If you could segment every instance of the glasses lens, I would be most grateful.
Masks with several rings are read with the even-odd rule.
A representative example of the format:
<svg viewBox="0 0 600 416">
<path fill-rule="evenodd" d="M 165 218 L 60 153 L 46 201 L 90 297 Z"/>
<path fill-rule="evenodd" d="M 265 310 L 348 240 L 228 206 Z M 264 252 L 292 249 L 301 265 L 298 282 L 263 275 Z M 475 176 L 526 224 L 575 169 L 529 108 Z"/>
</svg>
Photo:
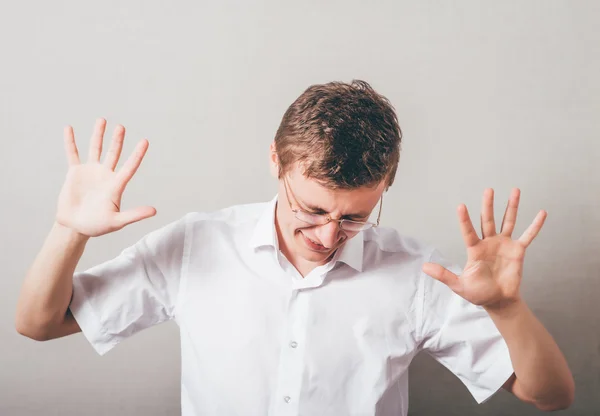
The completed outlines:
<svg viewBox="0 0 600 416">
<path fill-rule="evenodd" d="M 354 222 L 356 221 L 346 220 L 342 220 L 340 226 L 342 229 L 347 231 L 354 232 L 358 232 L 363 231 L 372 227 L 374 225 L 370 223 Z"/>
<path fill-rule="evenodd" d="M 328 222 L 327 217 L 323 215 L 313 214 L 298 210 L 295 214 L 296 218 L 306 223 L 313 225 L 322 225 L 327 223 Z"/>
</svg>

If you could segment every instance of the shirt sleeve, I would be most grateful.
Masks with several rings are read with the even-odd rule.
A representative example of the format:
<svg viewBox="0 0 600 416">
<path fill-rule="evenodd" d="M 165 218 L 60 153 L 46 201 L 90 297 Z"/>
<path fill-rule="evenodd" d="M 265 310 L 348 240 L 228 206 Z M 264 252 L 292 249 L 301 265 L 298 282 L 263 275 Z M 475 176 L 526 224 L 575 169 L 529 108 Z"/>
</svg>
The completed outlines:
<svg viewBox="0 0 600 416">
<path fill-rule="evenodd" d="M 103 355 L 124 339 L 142 330 L 173 318 L 178 296 L 185 242 L 186 222 L 184 217 L 179 220 L 150 233 L 133 245 L 125 249 L 115 258 L 84 271 L 75 273 L 73 279 L 73 296 L 69 307 L 84 335 L 99 354 Z"/>
<path fill-rule="evenodd" d="M 459 378 L 467 388 L 478 403 L 486 401 L 504 384 L 514 372 L 506 343 L 483 307 L 472 304 L 450 290 L 447 286 L 422 272 L 419 288 L 421 303 L 420 323 L 422 342 L 422 348 Z M 438 251 L 434 251 L 428 261 L 442 265 L 457 275 L 462 273 L 461 268 L 453 265 L 441 256 Z"/>
</svg>

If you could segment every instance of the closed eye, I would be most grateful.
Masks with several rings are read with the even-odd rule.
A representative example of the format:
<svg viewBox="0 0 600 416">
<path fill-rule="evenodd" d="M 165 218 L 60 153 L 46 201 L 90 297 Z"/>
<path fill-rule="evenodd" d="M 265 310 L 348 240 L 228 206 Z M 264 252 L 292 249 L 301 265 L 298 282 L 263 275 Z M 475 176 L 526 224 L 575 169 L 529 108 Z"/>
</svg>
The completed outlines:
<svg viewBox="0 0 600 416">
<path fill-rule="evenodd" d="M 369 217 L 346 217 L 348 218 L 343 218 L 351 221 L 360 222 L 366 222 L 368 218 Z"/>
<path fill-rule="evenodd" d="M 307 210 L 302 210 L 308 214 L 312 215 L 321 216 L 327 215 L 327 213 L 323 211 Z"/>
</svg>

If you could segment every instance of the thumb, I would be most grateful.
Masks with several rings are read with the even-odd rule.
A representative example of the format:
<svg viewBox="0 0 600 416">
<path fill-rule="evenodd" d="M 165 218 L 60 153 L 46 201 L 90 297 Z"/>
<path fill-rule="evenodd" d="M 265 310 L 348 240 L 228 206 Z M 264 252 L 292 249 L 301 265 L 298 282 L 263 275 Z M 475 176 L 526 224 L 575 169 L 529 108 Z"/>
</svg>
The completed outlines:
<svg viewBox="0 0 600 416">
<path fill-rule="evenodd" d="M 442 266 L 438 264 L 432 263 L 425 263 L 422 268 L 423 272 L 428 275 L 437 280 L 445 284 L 454 291 L 457 287 L 459 283 L 458 276 Z"/>
<path fill-rule="evenodd" d="M 150 217 L 156 215 L 156 208 L 148 206 L 143 207 L 139 207 L 122 212 L 118 213 L 116 216 L 117 222 L 121 228 L 126 226 L 132 223 L 137 222 Z"/>
</svg>

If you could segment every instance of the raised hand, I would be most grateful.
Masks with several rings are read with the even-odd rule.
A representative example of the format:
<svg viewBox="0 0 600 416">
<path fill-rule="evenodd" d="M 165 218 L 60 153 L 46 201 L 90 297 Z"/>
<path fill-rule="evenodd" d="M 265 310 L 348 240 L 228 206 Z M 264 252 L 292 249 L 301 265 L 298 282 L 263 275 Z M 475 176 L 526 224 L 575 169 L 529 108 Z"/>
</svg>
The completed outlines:
<svg viewBox="0 0 600 416">
<path fill-rule="evenodd" d="M 496 233 L 496 229 L 493 209 L 493 190 L 489 189 L 484 192 L 481 220 L 482 239 L 479 238 L 470 219 L 466 206 L 462 203 L 458 208 L 458 215 L 462 234 L 467 250 L 467 262 L 460 277 L 441 266 L 431 263 L 427 263 L 422 267 L 425 273 L 444 283 L 457 294 L 472 303 L 489 308 L 500 307 L 510 304 L 520 299 L 519 289 L 521 280 L 526 249 L 537 235 L 542 227 L 547 215 L 543 210 L 539 212 L 532 223 L 519 239 L 513 240 L 512 235 L 516 221 L 520 196 L 520 189 L 514 189 L 511 194 L 502 223 L 500 233 Z"/>
<path fill-rule="evenodd" d="M 72 127 L 68 126 L 64 131 L 64 142 L 69 168 L 66 179 L 59 196 L 56 219 L 58 223 L 86 236 L 98 236 L 118 230 L 127 225 L 155 215 L 157 211 L 151 206 L 140 207 L 122 212 L 121 207 L 122 196 L 126 186 L 139 167 L 148 147 L 148 141 L 144 139 L 139 142 L 131 155 L 119 170 L 115 170 L 121 154 L 125 132 L 124 126 L 115 127 L 111 145 L 102 163 L 100 159 L 106 124 L 105 119 L 99 119 L 96 123 L 93 135 L 91 139 L 87 163 L 81 164 Z"/>
</svg>

